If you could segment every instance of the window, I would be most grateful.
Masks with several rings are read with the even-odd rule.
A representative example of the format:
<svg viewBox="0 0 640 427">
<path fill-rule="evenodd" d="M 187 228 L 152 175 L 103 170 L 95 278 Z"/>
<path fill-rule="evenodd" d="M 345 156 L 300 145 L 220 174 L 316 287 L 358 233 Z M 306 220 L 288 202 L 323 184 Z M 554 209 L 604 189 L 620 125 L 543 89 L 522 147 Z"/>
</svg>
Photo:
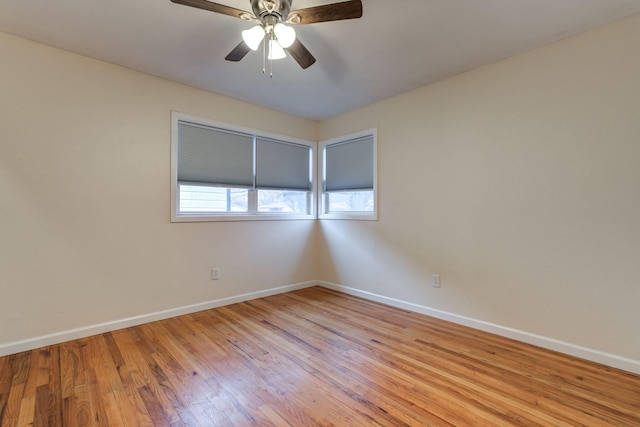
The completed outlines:
<svg viewBox="0 0 640 427">
<path fill-rule="evenodd" d="M 327 219 L 358 219 L 373 220 L 377 219 L 376 169 L 377 129 L 372 129 L 367 131 L 352 134 L 320 143 L 321 155 L 322 187 L 322 194 L 320 198 L 320 218 Z"/>
<path fill-rule="evenodd" d="M 265 219 L 315 219 L 315 170 L 314 166 L 315 143 L 261 132 L 197 118 L 174 112 L 172 116 L 172 168 L 171 172 L 172 186 L 172 222 L 187 221 L 246 220 Z"/>
</svg>

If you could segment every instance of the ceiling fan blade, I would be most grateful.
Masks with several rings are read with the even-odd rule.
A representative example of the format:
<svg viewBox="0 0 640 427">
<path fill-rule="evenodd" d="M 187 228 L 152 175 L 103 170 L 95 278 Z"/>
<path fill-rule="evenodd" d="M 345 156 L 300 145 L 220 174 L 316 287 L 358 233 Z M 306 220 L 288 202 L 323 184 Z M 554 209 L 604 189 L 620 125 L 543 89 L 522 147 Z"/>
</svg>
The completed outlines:
<svg viewBox="0 0 640 427">
<path fill-rule="evenodd" d="M 296 61 L 304 70 L 314 64 L 316 60 L 313 56 L 303 44 L 296 38 L 295 42 L 289 47 L 285 49 Z"/>
<path fill-rule="evenodd" d="M 251 49 L 250 49 L 243 40 L 224 58 L 229 61 L 237 62 L 241 60 L 248 54 Z"/>
<path fill-rule="evenodd" d="M 171 0 L 172 2 L 183 5 L 197 8 L 218 13 L 240 18 L 244 15 L 252 15 L 245 11 L 237 9 L 205 0 Z"/>
<path fill-rule="evenodd" d="M 351 0 L 342 2 L 319 6 L 296 10 L 290 13 L 289 18 L 293 17 L 297 14 L 300 18 L 300 22 L 292 22 L 298 24 L 309 24 L 314 23 L 358 18 L 362 17 L 362 4 L 361 0 Z"/>
</svg>

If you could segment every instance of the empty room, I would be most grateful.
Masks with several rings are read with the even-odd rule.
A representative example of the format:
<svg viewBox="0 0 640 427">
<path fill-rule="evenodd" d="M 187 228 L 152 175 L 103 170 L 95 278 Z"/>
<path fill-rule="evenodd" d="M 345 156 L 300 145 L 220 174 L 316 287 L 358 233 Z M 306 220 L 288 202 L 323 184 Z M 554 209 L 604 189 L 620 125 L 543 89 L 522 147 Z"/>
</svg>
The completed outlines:
<svg viewBox="0 0 640 427">
<path fill-rule="evenodd" d="M 640 0 L 441 1 L 433 0 L 150 0 L 124 1 L 6 0 L 0 6 L 0 426 L 522 426 L 640 426 Z"/>
</svg>

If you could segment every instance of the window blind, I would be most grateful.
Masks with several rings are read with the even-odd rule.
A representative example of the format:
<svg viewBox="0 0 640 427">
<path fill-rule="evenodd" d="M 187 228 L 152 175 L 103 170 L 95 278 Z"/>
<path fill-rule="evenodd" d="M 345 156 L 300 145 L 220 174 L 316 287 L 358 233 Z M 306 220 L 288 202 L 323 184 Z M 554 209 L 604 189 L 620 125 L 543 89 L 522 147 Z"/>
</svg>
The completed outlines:
<svg viewBox="0 0 640 427">
<path fill-rule="evenodd" d="M 310 160 L 311 147 L 304 145 L 284 142 L 258 137 L 256 141 L 256 188 L 291 190 L 311 191 Z"/>
<path fill-rule="evenodd" d="M 195 124 L 183 121 L 178 121 L 178 183 L 185 184 L 211 184 L 223 186 L 246 187 L 253 187 L 253 136 Z"/>
<path fill-rule="evenodd" d="M 374 144 L 373 135 L 363 137 L 354 139 L 325 146 L 325 192 L 338 191 L 352 191 L 373 190 L 374 186 Z"/>
</svg>

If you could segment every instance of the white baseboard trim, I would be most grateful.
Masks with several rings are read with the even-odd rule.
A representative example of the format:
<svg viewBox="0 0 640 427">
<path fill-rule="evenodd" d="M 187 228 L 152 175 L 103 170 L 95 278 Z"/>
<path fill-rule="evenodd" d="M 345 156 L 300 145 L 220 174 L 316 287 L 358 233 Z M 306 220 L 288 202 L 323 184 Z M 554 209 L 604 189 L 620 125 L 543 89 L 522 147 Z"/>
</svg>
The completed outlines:
<svg viewBox="0 0 640 427">
<path fill-rule="evenodd" d="M 109 322 L 102 323 L 54 333 L 4 344 L 0 344 L 0 356 L 4 356 L 30 350 L 37 348 L 104 333 L 116 330 L 183 315 L 264 297 L 306 288 L 318 285 L 318 281 L 310 281 L 296 284 L 283 286 L 209 301 L 160 311 Z"/>
<path fill-rule="evenodd" d="M 640 361 L 631 359 L 542 336 L 420 305 L 324 281 L 309 281 L 296 284 L 283 286 L 204 302 L 160 311 L 156 312 L 54 333 L 18 341 L 0 344 L 0 356 L 4 356 L 103 333 L 196 312 L 315 286 L 321 286 L 355 296 L 430 316 L 534 345 L 563 353 L 634 373 L 640 374 Z"/>
<path fill-rule="evenodd" d="M 627 358 L 576 345 L 551 338 L 471 318 L 424 306 L 352 288 L 323 281 L 317 281 L 318 285 L 327 288 L 381 303 L 415 312 L 498 335 L 584 359 L 633 373 L 640 374 L 640 361 Z"/>
</svg>

